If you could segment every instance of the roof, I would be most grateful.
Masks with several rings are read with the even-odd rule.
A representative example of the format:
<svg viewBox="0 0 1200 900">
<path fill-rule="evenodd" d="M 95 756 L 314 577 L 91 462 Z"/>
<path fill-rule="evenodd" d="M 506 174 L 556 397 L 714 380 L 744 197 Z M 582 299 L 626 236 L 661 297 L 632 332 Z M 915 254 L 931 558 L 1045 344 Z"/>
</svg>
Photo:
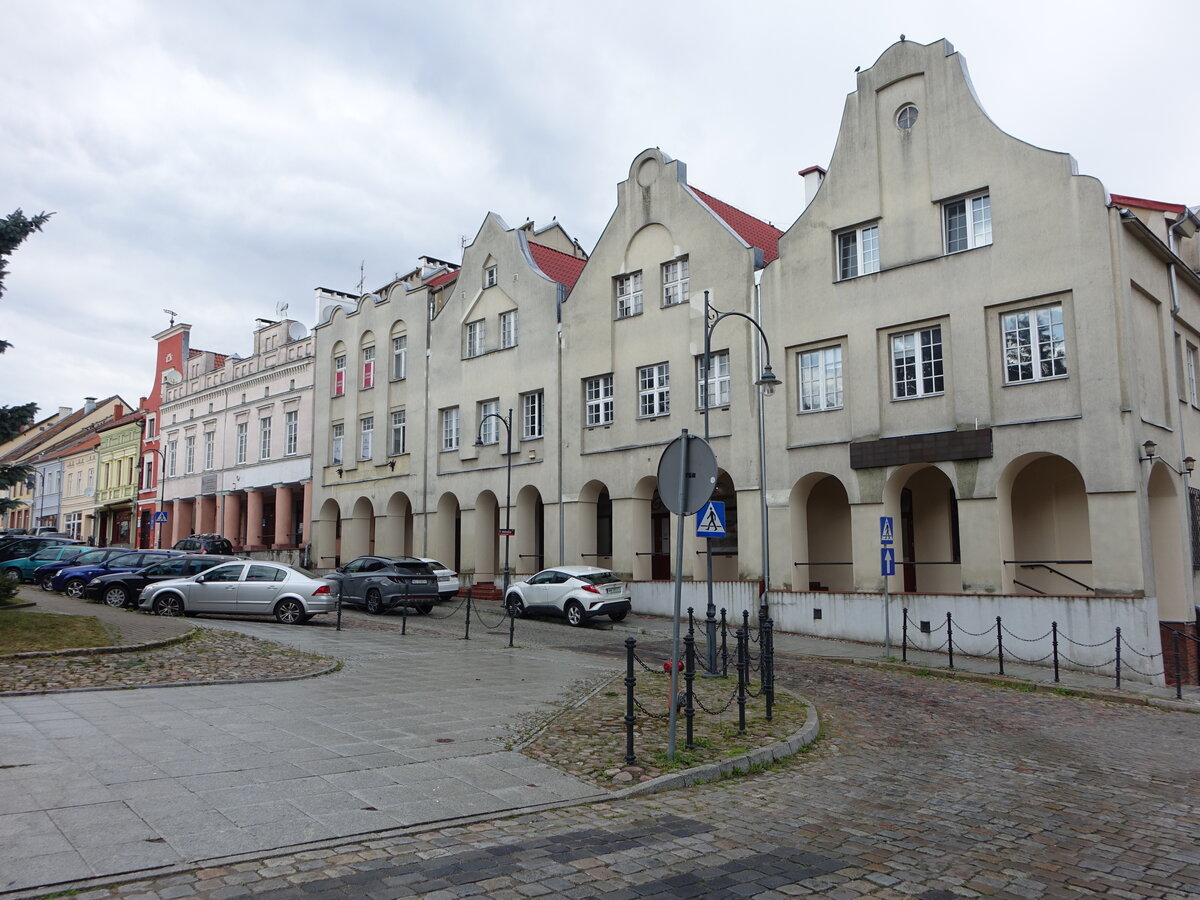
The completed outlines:
<svg viewBox="0 0 1200 900">
<path fill-rule="evenodd" d="M 64 431 L 80 422 L 93 412 L 111 405 L 116 401 L 124 402 L 119 396 L 113 395 L 99 402 L 90 410 L 85 407 L 74 411 L 69 415 L 41 430 L 31 434 L 32 429 L 24 433 L 29 435 L 29 439 L 24 441 L 0 458 L 0 462 L 9 463 L 29 457 L 37 448 L 48 445 L 54 447 L 53 439 L 62 435 Z"/>
<path fill-rule="evenodd" d="M 554 281 L 565 285 L 569 291 L 573 288 L 586 264 L 587 260 L 529 240 L 528 244 L 531 256 L 538 267 L 543 273 Z"/>
<path fill-rule="evenodd" d="M 96 429 L 97 432 L 104 432 L 144 419 L 146 414 L 146 410 L 137 410 L 128 413 L 117 419 L 100 424 Z"/>
<path fill-rule="evenodd" d="M 459 274 L 459 270 L 455 269 L 444 272 L 429 279 L 426 283 L 428 287 L 433 289 L 440 288 L 454 281 Z"/>
<path fill-rule="evenodd" d="M 93 448 L 99 443 L 99 437 L 94 431 L 90 431 L 83 436 L 71 438 L 39 454 L 32 462 L 38 464 L 74 455 Z"/>
<path fill-rule="evenodd" d="M 690 189 L 720 218 L 749 245 L 763 250 L 764 263 L 769 263 L 778 257 L 778 239 L 783 235 L 783 231 L 732 206 L 690 185 Z"/>
<path fill-rule="evenodd" d="M 1186 206 L 1182 204 L 1177 204 L 1151 200 L 1124 195 L 1110 194 L 1111 203 L 1115 206 L 1133 207 L 1142 209 L 1173 213 L 1177 215 L 1182 214 L 1186 211 Z"/>
<path fill-rule="evenodd" d="M 193 349 L 189 349 L 188 358 L 189 360 L 206 353 L 211 353 L 213 360 L 213 369 L 222 367 L 230 355 L 224 354 L 192 348 Z"/>
</svg>

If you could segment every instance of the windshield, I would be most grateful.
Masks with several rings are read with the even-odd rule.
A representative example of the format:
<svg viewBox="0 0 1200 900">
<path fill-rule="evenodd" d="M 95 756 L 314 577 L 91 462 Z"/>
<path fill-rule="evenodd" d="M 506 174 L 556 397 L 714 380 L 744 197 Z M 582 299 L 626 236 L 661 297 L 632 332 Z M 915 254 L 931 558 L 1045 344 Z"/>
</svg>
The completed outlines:
<svg viewBox="0 0 1200 900">
<path fill-rule="evenodd" d="M 111 568 L 124 567 L 136 567 L 141 559 L 141 554 L 134 553 L 132 554 L 120 555 L 112 558 L 109 564 Z"/>
<path fill-rule="evenodd" d="M 108 551 L 104 550 L 93 550 L 81 554 L 71 561 L 79 565 L 93 564 L 104 561 L 109 555 Z"/>
<path fill-rule="evenodd" d="M 582 574 L 575 576 L 580 580 L 593 585 L 599 585 L 616 583 L 620 583 L 621 580 L 615 576 L 612 572 L 596 573 Z"/>
</svg>

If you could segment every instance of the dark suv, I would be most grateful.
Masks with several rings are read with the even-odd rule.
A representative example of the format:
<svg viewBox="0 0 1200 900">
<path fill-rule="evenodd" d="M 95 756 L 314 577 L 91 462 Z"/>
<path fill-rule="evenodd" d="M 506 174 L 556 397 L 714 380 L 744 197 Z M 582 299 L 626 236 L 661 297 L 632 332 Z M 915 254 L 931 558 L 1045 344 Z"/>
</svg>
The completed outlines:
<svg viewBox="0 0 1200 900">
<path fill-rule="evenodd" d="M 235 557 L 213 554 L 189 554 L 158 561 L 135 571 L 114 573 L 98 576 L 86 584 L 83 595 L 88 599 L 99 601 L 113 607 L 135 607 L 142 590 L 150 584 L 165 580 L 190 577 L 222 563 L 235 561 Z"/>
<path fill-rule="evenodd" d="M 227 539 L 218 534 L 207 534 L 193 534 L 176 542 L 171 549 L 192 553 L 233 555 L 233 548 L 231 542 Z"/>
<path fill-rule="evenodd" d="M 362 556 L 327 574 L 326 579 L 337 583 L 341 602 L 362 606 L 370 614 L 380 614 L 401 605 L 413 607 L 421 614 L 428 614 L 439 597 L 438 577 L 429 564 L 419 559 L 410 557 Z"/>
</svg>

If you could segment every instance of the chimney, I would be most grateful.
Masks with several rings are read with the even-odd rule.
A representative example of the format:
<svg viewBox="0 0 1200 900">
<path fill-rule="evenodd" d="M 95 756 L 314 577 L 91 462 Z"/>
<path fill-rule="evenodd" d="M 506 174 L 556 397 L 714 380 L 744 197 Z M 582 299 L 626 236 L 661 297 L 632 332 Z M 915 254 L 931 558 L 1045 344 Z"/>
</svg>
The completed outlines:
<svg viewBox="0 0 1200 900">
<path fill-rule="evenodd" d="M 113 420 L 115 421 L 120 418 L 124 415 L 124 409 L 121 403 L 118 402 L 113 404 Z"/>
<path fill-rule="evenodd" d="M 818 165 L 814 165 L 802 170 L 798 174 L 803 178 L 805 193 L 805 207 L 811 203 L 823 181 L 827 171 Z"/>
<path fill-rule="evenodd" d="M 71 415 L 73 411 L 71 407 L 65 407 L 60 406 L 54 421 L 62 421 Z"/>
<path fill-rule="evenodd" d="M 85 397 L 84 414 L 93 412 L 96 408 L 96 397 Z"/>
</svg>

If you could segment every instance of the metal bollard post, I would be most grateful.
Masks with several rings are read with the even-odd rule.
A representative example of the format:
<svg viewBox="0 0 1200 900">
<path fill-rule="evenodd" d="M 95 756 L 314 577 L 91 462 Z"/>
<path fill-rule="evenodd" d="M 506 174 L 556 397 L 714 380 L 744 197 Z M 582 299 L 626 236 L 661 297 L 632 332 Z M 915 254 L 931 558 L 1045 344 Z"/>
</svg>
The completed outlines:
<svg viewBox="0 0 1200 900">
<path fill-rule="evenodd" d="M 908 608 L 903 608 L 902 635 L 902 661 L 907 662 L 907 644 L 908 622 Z"/>
<path fill-rule="evenodd" d="M 402 604 L 402 635 L 406 635 L 406 629 L 408 613 L 408 608 L 407 604 Z"/>
<path fill-rule="evenodd" d="M 692 750 L 694 746 L 694 731 L 693 683 L 695 672 L 695 638 L 690 632 L 684 637 L 685 649 L 685 670 L 684 674 L 685 686 L 684 708 L 686 727 L 686 736 L 685 747 Z"/>
<path fill-rule="evenodd" d="M 947 634 L 948 636 L 947 643 L 949 658 L 949 668 L 953 669 L 954 667 L 952 627 L 952 617 L 950 612 L 947 612 L 946 616 L 947 620 Z"/>
<path fill-rule="evenodd" d="M 627 764 L 635 763 L 634 746 L 634 727 L 635 723 L 634 708 L 634 689 L 636 682 L 636 678 L 634 674 L 634 649 L 636 645 L 636 639 L 630 637 L 625 640 L 626 652 L 626 676 L 624 680 L 626 687 L 626 714 L 624 719 L 626 727 L 626 747 L 625 760 Z"/>
<path fill-rule="evenodd" d="M 1120 627 L 1116 627 L 1115 632 L 1115 663 L 1116 689 L 1120 690 L 1121 682 L 1121 631 Z"/>
<path fill-rule="evenodd" d="M 766 719 L 769 723 L 773 718 L 774 684 L 774 642 L 773 619 L 767 617 L 764 623 L 763 671 L 763 682 L 762 686 L 765 694 L 765 705 Z"/>
<path fill-rule="evenodd" d="M 1004 676 L 1004 662 L 1003 651 L 1002 634 L 1001 617 L 997 615 L 996 620 L 997 646 L 999 663 L 999 674 Z"/>
<path fill-rule="evenodd" d="M 514 648 L 514 638 L 516 614 L 516 609 L 515 604 L 509 605 L 506 597 L 505 599 L 509 620 L 509 625 L 508 648 Z"/>
<path fill-rule="evenodd" d="M 743 628 L 736 631 L 737 651 L 737 672 L 738 676 L 737 699 L 739 714 L 738 734 L 746 734 L 745 710 L 746 706 L 746 695 L 749 663 L 748 658 L 748 643 L 749 637 L 747 628 Z"/>
<path fill-rule="evenodd" d="M 472 592 L 469 587 L 466 600 L 466 615 L 464 640 L 470 640 L 470 625 L 472 606 Z"/>
<path fill-rule="evenodd" d="M 1172 640 L 1174 659 L 1174 670 L 1176 685 L 1176 693 L 1177 699 L 1182 699 L 1182 689 L 1181 668 L 1179 648 L 1179 632 L 1172 630 Z"/>
<path fill-rule="evenodd" d="M 722 669 L 722 677 L 727 677 L 728 673 L 727 627 L 726 608 L 721 608 L 720 613 L 721 651 Z"/>
<path fill-rule="evenodd" d="M 1059 666 L 1058 639 L 1057 622 L 1053 620 L 1051 629 L 1052 635 L 1052 647 L 1054 675 L 1054 682 L 1058 683 L 1060 679 Z"/>
<path fill-rule="evenodd" d="M 340 585 L 339 587 L 339 594 L 337 599 L 336 612 L 336 629 L 339 633 L 342 629 L 342 604 L 340 594 Z"/>
<path fill-rule="evenodd" d="M 688 634 L 694 634 L 694 608 L 689 606 L 687 610 L 688 616 Z"/>
</svg>

